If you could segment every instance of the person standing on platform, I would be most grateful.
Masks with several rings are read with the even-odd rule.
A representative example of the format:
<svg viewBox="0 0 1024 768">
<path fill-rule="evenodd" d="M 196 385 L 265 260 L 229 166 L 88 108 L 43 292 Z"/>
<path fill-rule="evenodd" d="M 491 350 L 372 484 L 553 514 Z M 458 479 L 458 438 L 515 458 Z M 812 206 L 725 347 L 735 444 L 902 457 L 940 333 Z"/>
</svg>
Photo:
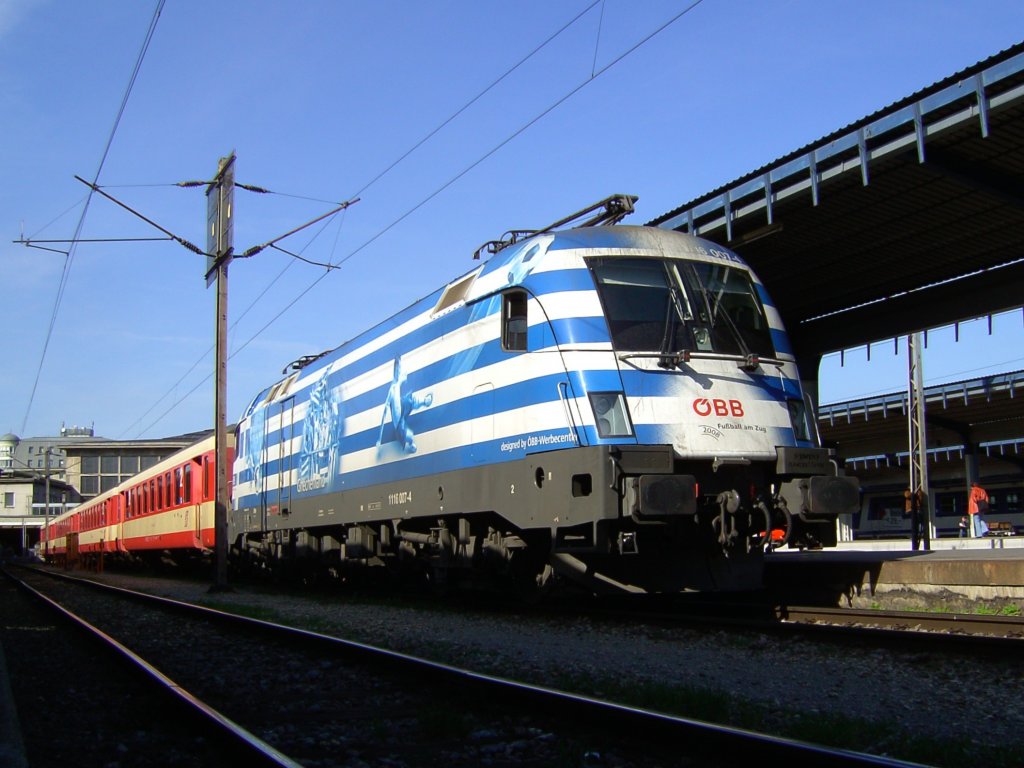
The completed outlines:
<svg viewBox="0 0 1024 768">
<path fill-rule="evenodd" d="M 982 517 L 988 508 L 989 497 L 985 489 L 979 486 L 977 482 L 972 482 L 970 488 L 968 500 L 968 511 L 971 522 L 972 537 L 979 537 L 983 536 L 984 530 L 984 524 Z"/>
<path fill-rule="evenodd" d="M 965 538 L 967 535 L 968 525 L 969 523 L 967 515 L 962 516 L 959 522 L 959 538 Z"/>
</svg>

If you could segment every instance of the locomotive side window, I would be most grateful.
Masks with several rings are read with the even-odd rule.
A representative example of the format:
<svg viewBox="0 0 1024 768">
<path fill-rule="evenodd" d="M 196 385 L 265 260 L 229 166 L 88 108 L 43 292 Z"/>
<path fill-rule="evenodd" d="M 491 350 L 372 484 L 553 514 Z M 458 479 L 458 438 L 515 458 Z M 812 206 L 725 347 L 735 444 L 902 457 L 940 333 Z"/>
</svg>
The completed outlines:
<svg viewBox="0 0 1024 768">
<path fill-rule="evenodd" d="M 528 326 L 527 311 L 527 295 L 525 291 L 515 290 L 502 294 L 502 349 L 508 351 L 525 351 L 527 347 L 527 330 Z"/>
</svg>

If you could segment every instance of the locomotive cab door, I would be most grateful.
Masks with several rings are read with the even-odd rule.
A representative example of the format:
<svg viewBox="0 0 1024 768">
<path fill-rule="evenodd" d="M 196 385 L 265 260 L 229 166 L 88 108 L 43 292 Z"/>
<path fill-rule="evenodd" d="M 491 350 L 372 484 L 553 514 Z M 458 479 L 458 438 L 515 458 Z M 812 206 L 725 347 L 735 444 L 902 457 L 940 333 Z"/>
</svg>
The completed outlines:
<svg viewBox="0 0 1024 768">
<path fill-rule="evenodd" d="M 292 445 L 294 434 L 294 397 L 288 397 L 278 405 L 280 417 L 280 440 L 276 445 L 277 457 L 277 479 L 276 488 L 272 493 L 276 500 L 276 505 L 272 505 L 272 509 L 276 506 L 276 513 L 280 515 L 290 514 L 290 507 L 292 475 L 291 471 L 293 460 Z"/>
</svg>

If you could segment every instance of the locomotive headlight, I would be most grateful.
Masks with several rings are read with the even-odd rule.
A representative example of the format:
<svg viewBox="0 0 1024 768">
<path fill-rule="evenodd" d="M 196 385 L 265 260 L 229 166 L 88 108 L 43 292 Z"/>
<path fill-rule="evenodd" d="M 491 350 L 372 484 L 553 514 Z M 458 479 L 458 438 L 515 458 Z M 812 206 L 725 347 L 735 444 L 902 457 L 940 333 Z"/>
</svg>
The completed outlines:
<svg viewBox="0 0 1024 768">
<path fill-rule="evenodd" d="M 803 401 L 794 399 L 787 400 L 791 423 L 796 440 L 811 441 L 811 435 L 807 417 L 807 410 Z"/>
<path fill-rule="evenodd" d="M 596 423 L 599 436 L 603 438 L 616 437 L 628 437 L 633 435 L 633 429 L 629 418 L 623 393 L 619 392 L 591 392 L 589 397 L 596 419 Z"/>
</svg>

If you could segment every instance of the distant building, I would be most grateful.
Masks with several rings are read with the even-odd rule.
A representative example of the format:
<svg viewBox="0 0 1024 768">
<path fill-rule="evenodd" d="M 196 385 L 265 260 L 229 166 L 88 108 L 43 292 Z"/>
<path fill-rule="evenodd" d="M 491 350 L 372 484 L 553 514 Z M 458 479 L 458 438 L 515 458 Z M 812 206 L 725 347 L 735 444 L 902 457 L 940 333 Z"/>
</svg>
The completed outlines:
<svg viewBox="0 0 1024 768">
<path fill-rule="evenodd" d="M 48 483 L 44 475 L 21 470 L 1 469 L 0 474 L 0 545 L 16 552 L 23 552 L 38 540 L 38 531 L 48 516 L 56 516 L 66 509 L 75 506 L 81 500 L 77 491 L 65 482 L 51 478 Z M 49 495 L 47 504 L 47 487 Z"/>
<path fill-rule="evenodd" d="M 65 444 L 67 481 L 79 490 L 84 501 L 114 488 L 137 473 L 153 466 L 163 459 L 209 435 L 209 430 L 172 437 L 150 440 L 118 441 L 102 438 L 85 438 Z"/>
<path fill-rule="evenodd" d="M 21 552 L 39 539 L 38 532 L 47 516 L 46 481 L 49 476 L 50 494 L 49 514 L 53 515 L 112 489 L 135 474 L 207 436 L 213 430 L 208 430 L 161 439 L 119 441 L 95 436 L 94 427 L 62 427 L 58 436 L 22 438 L 10 433 L 0 436 L 0 544 Z"/>
<path fill-rule="evenodd" d="M 10 433 L 0 436 L 0 472 L 7 470 L 22 470 L 45 473 L 49 470 L 51 479 L 66 480 L 66 455 L 65 446 L 79 440 L 94 438 L 94 427 L 66 427 L 62 423 L 59 436 L 22 438 Z"/>
</svg>

